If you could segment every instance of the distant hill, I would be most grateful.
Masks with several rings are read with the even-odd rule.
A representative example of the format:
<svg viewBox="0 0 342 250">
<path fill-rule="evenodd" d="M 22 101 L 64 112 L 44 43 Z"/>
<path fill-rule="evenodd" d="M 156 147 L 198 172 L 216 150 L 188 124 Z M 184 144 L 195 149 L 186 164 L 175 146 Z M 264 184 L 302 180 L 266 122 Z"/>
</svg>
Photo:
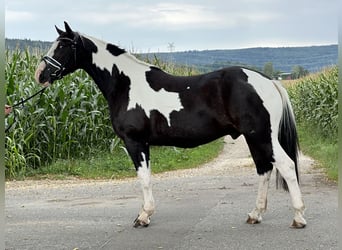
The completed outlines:
<svg viewBox="0 0 342 250">
<path fill-rule="evenodd" d="M 223 50 L 188 51 L 183 52 L 163 53 L 154 53 L 161 60 L 171 61 L 176 64 L 191 65 L 204 71 L 208 71 L 234 65 L 248 66 L 262 70 L 264 66 L 267 62 L 272 62 L 274 69 L 284 72 L 291 72 L 294 66 L 299 65 L 311 72 L 318 71 L 325 67 L 337 64 L 338 58 L 338 45 L 328 45 L 326 46 L 298 47 L 270 48 L 251 48 L 245 49 Z M 148 54 L 144 54 L 144 56 L 152 56 Z"/>
<path fill-rule="evenodd" d="M 244 49 L 222 50 L 208 50 L 200 51 L 194 50 L 181 52 L 163 53 L 146 53 L 140 54 L 143 58 L 156 56 L 163 61 L 170 61 L 176 64 L 189 65 L 205 72 L 233 65 L 237 65 L 246 66 L 262 70 L 266 63 L 272 62 L 274 70 L 285 72 L 291 72 L 293 67 L 298 65 L 311 72 L 315 72 L 320 70 L 325 67 L 337 64 L 338 58 L 338 45 L 327 45 L 325 46 L 297 47 L 269 48 L 252 48 Z M 29 47 L 31 51 L 41 51 L 41 53 L 45 53 L 51 45 L 51 42 L 14 39 L 6 39 L 5 45 L 6 49 L 13 50 L 18 49 L 23 50 Z"/>
</svg>

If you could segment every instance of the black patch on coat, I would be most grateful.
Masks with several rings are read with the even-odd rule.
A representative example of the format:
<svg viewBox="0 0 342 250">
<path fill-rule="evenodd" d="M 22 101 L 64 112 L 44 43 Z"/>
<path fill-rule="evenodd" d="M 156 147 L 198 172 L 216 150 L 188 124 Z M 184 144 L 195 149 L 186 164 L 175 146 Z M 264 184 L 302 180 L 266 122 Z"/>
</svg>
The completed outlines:
<svg viewBox="0 0 342 250">
<path fill-rule="evenodd" d="M 86 50 L 93 53 L 97 53 L 98 49 L 94 42 L 87 38 L 83 36 L 80 36 L 80 39 L 83 46 Z"/>
<path fill-rule="evenodd" d="M 127 52 L 123 49 L 122 49 L 115 45 L 111 44 L 107 44 L 106 48 L 112 55 L 117 56 L 121 55 L 122 54 Z"/>
<path fill-rule="evenodd" d="M 156 67 L 151 66 L 153 67 L 150 67 L 151 70 L 146 72 L 146 80 L 149 84 L 152 89 L 156 91 L 158 91 L 163 88 L 164 89 L 169 92 L 175 92 L 179 93 L 185 91 L 188 87 L 192 87 L 199 84 L 198 82 L 200 78 L 200 76 L 189 76 L 185 77 L 183 76 L 174 76 L 167 73 Z"/>
</svg>

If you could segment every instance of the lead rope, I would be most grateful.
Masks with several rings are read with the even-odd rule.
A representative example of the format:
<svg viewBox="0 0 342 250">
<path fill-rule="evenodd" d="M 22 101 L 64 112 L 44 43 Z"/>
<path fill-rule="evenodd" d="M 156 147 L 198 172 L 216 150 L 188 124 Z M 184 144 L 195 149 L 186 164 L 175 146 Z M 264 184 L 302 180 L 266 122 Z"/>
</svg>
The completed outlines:
<svg viewBox="0 0 342 250">
<path fill-rule="evenodd" d="M 11 106 L 13 108 L 20 106 L 23 106 L 20 108 L 24 108 L 24 103 L 25 103 L 36 96 L 40 94 L 39 100 L 40 98 L 41 100 L 41 97 L 44 91 L 45 91 L 47 87 L 48 86 L 44 87 L 40 90 L 34 94 L 27 98 L 23 100 L 23 99 L 17 103 Z M 16 112 L 15 111 L 11 111 L 14 113 L 13 122 L 5 129 L 5 133 L 7 133 L 17 120 Z"/>
</svg>

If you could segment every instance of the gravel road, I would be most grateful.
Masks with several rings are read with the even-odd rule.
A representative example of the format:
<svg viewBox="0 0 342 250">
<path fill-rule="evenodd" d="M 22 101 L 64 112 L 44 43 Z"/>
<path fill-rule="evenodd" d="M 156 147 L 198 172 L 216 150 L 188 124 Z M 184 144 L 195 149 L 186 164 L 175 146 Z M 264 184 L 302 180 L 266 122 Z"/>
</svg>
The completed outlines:
<svg viewBox="0 0 342 250">
<path fill-rule="evenodd" d="M 337 184 L 326 180 L 323 173 L 314 167 L 314 161 L 308 157 L 300 155 L 301 188 L 307 209 L 305 216 L 308 223 L 307 228 L 298 230 L 289 228 L 293 215 L 289 194 L 283 191 L 275 189 L 275 178 L 272 176 L 268 200 L 268 209 L 261 224 L 251 225 L 245 223 L 248 214 L 254 207 L 258 183 L 258 179 L 244 139 L 240 138 L 234 141 L 226 136 L 224 150 L 217 158 L 209 163 L 194 169 L 163 173 L 153 176 L 154 193 L 157 209 L 149 227 L 139 229 L 133 228 L 133 222 L 140 208 L 142 196 L 140 186 L 136 179 L 114 180 L 70 180 L 56 181 L 48 180 L 38 181 L 6 182 L 5 210 L 6 216 L 6 249 L 156 249 L 307 249 L 337 249 Z"/>
</svg>

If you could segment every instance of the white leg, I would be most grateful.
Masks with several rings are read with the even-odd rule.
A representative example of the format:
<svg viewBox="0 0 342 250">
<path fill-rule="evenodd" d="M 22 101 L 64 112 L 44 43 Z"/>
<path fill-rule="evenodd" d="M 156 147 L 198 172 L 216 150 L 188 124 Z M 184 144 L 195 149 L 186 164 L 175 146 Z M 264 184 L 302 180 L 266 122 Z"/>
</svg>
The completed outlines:
<svg viewBox="0 0 342 250">
<path fill-rule="evenodd" d="M 267 205 L 267 196 L 269 184 L 270 177 L 272 172 L 272 170 L 269 171 L 259 177 L 259 184 L 257 197 L 256 202 L 256 208 L 250 213 L 248 215 L 247 223 L 251 224 L 255 224 L 260 223 L 262 219 L 261 215 L 266 211 Z"/>
<path fill-rule="evenodd" d="M 142 153 L 142 156 L 143 160 L 140 165 L 137 172 L 139 178 L 142 186 L 143 194 L 143 198 L 144 202 L 141 210 L 137 218 L 134 223 L 135 228 L 136 227 L 141 226 L 148 226 L 150 222 L 150 216 L 154 213 L 155 209 L 155 205 L 153 196 L 152 192 L 151 175 L 151 170 L 149 165 L 149 161 L 147 161 L 144 153 Z"/>
<path fill-rule="evenodd" d="M 291 227 L 298 228 L 302 228 L 306 226 L 306 222 L 303 216 L 304 214 L 305 207 L 300 190 L 297 179 L 294 162 L 291 160 L 279 145 L 279 146 L 275 148 L 274 152 L 275 156 L 275 162 L 274 166 L 278 169 L 280 173 L 287 183 L 293 207 L 294 207 L 295 213 L 294 219 Z"/>
</svg>

